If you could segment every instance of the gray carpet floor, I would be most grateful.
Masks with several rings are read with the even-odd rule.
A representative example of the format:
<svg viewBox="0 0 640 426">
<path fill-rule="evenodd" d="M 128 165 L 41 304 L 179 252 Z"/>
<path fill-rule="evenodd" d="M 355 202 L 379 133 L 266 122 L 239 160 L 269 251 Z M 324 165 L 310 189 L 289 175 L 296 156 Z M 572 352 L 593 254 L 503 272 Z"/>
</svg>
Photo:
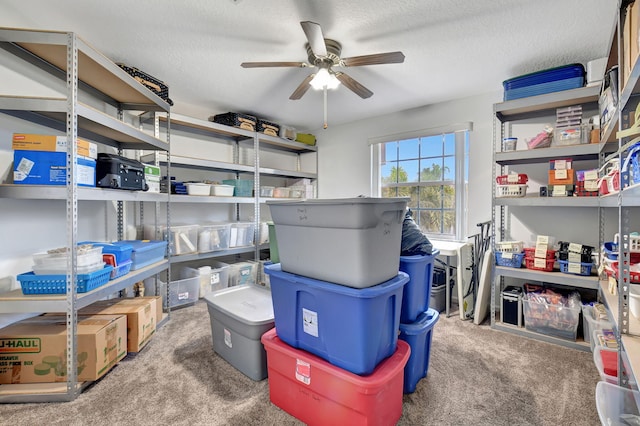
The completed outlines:
<svg viewBox="0 0 640 426">
<path fill-rule="evenodd" d="M 419 382 L 416 391 L 403 397 L 403 413 L 398 425 L 576 425 L 587 426 L 600 424 L 595 404 L 595 388 L 599 376 L 590 354 L 493 330 L 486 324 L 478 326 L 454 316 L 447 318 L 442 315 L 434 328 L 428 376 Z M 297 425 L 303 424 L 269 402 L 268 380 L 253 382 L 213 352 L 210 323 L 206 303 L 201 301 L 194 305 L 172 312 L 171 319 L 139 354 L 128 356 L 103 378 L 70 403 L 0 404 L 0 424 L 11 425 Z"/>
</svg>

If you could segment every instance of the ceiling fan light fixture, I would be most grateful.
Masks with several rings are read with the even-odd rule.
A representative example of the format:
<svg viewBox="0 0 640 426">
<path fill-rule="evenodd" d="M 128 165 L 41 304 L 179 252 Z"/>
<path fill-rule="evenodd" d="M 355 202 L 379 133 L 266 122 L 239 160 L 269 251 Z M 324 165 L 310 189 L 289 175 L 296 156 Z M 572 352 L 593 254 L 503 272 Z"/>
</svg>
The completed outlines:
<svg viewBox="0 0 640 426">
<path fill-rule="evenodd" d="M 321 90 L 325 88 L 330 89 L 336 89 L 340 84 L 340 82 L 333 73 L 330 73 L 327 68 L 320 68 L 313 78 L 309 84 L 316 90 Z"/>
</svg>

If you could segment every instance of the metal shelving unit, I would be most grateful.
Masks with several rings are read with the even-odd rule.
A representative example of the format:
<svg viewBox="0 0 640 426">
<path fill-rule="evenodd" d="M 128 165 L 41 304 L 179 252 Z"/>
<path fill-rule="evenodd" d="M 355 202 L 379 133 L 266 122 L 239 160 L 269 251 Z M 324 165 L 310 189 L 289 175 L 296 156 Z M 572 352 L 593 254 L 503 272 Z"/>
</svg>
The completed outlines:
<svg viewBox="0 0 640 426">
<path fill-rule="evenodd" d="M 619 193 L 601 198 L 602 207 L 616 208 L 618 220 L 618 233 L 620 237 L 619 252 L 619 267 L 616 296 L 608 291 L 608 281 L 602 282 L 600 288 L 601 299 L 608 309 L 614 323 L 619 347 L 618 365 L 624 368 L 619 368 L 618 384 L 630 388 L 630 378 L 635 377 L 636 381 L 640 378 L 640 320 L 631 315 L 629 304 L 630 285 L 624 283 L 630 283 L 630 252 L 629 237 L 631 232 L 639 229 L 632 229 L 631 220 L 640 205 L 640 184 L 622 187 Z M 621 66 L 618 75 L 618 103 L 615 107 L 616 112 L 606 129 L 607 135 L 616 142 L 616 151 L 607 158 L 618 158 L 622 165 L 627 152 L 633 144 L 633 138 L 638 137 L 638 132 L 632 136 L 624 137 L 618 133 L 630 127 L 628 117 L 633 117 L 637 103 L 637 98 L 640 93 L 640 61 L 636 60 L 631 68 L 628 78 L 624 83 Z M 608 61 L 609 66 L 622 63 L 624 44 L 620 30 L 626 18 L 625 10 L 618 1 L 620 12 L 616 23 Z"/>
<path fill-rule="evenodd" d="M 506 152 L 501 151 L 501 142 L 503 137 L 508 135 L 508 123 L 516 121 L 540 118 L 555 114 L 555 108 L 581 104 L 584 109 L 597 109 L 600 87 L 583 87 L 576 89 L 502 102 L 494 105 L 494 154 L 493 183 L 498 173 L 502 174 L 508 166 L 519 165 L 542 164 L 552 159 L 571 157 L 574 161 L 591 160 L 601 160 L 606 152 L 615 151 L 616 145 L 606 140 L 600 143 L 569 146 L 563 146 Z M 494 266 L 491 294 L 491 326 L 496 329 L 585 351 L 590 350 L 590 346 L 583 341 L 571 341 L 539 333 L 500 322 L 497 316 L 496 299 L 503 287 L 504 278 L 512 278 L 557 285 L 575 289 L 599 290 L 599 280 L 597 276 L 581 276 L 556 272 L 548 272 L 519 268 Z M 510 207 L 549 207 L 598 209 L 598 217 L 601 217 L 599 197 L 541 197 L 536 194 L 523 197 L 509 198 L 496 197 L 495 185 L 493 185 L 492 204 L 492 229 L 494 241 L 509 239 L 503 225 L 511 213 L 506 210 Z"/>
<path fill-rule="evenodd" d="M 317 147 L 286 139 L 182 115 L 172 114 L 170 123 L 173 131 L 181 131 L 231 143 L 234 145 L 233 162 L 226 162 L 213 159 L 170 155 L 170 163 L 172 168 L 233 173 L 238 179 L 241 174 L 254 176 L 254 197 L 232 197 L 173 195 L 170 203 L 219 204 L 235 204 L 237 213 L 239 204 L 255 206 L 253 211 L 255 229 L 254 241 L 259 241 L 260 208 L 269 198 L 260 197 L 260 177 L 265 176 L 289 178 L 302 178 L 317 179 L 317 173 L 301 171 L 300 154 L 317 152 Z M 256 244 L 254 246 L 234 248 L 220 251 L 188 255 L 172 256 L 169 260 L 171 264 L 254 252 L 254 259 L 258 261 L 260 251 L 269 246 Z M 297 171 L 260 167 L 260 150 L 274 150 L 298 154 L 296 165 Z M 253 165 L 239 164 L 239 144 L 246 144 L 254 150 Z M 142 161 L 156 160 L 161 165 L 166 165 L 169 158 L 165 153 L 156 153 L 142 157 Z M 154 113 L 153 117 L 144 117 L 142 120 L 151 119 L 158 123 L 166 122 L 166 116 Z"/>
<path fill-rule="evenodd" d="M 14 55 L 66 82 L 66 96 L 58 98 L 41 98 L 0 95 L 0 112 L 66 133 L 68 142 L 83 137 L 104 145 L 121 149 L 169 150 L 169 136 L 165 142 L 119 120 L 124 110 L 169 112 L 169 105 L 72 32 L 47 31 L 0 28 L 0 46 L 4 51 L 3 55 Z M 75 166 L 77 147 L 75 143 L 67 143 L 67 185 L 62 187 L 17 185 L 0 185 L 1 198 L 66 201 L 66 244 L 69 255 L 65 295 L 24 295 L 18 290 L 0 296 L 0 313 L 32 312 L 65 312 L 67 327 L 66 361 L 68 374 L 66 382 L 37 385 L 3 385 L 0 402 L 45 402 L 74 400 L 87 384 L 77 382 L 77 310 L 126 287 L 140 280 L 168 269 L 169 261 L 165 260 L 130 273 L 88 293 L 78 294 L 75 287 L 77 259 L 76 248 L 78 237 L 78 201 L 163 201 L 169 203 L 168 195 L 78 187 Z M 80 90 L 117 109 L 117 118 L 78 101 Z"/>
</svg>

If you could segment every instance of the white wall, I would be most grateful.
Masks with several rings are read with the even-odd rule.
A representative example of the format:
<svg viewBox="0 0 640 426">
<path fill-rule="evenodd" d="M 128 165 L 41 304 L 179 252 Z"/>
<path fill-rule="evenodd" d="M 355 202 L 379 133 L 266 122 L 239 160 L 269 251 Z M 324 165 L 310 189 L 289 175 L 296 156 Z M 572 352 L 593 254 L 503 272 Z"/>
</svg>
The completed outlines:
<svg viewBox="0 0 640 426">
<path fill-rule="evenodd" d="M 468 235 L 476 234 L 477 230 L 476 224 L 491 219 L 491 190 L 493 135 L 493 104 L 502 100 L 502 92 L 494 92 L 481 95 L 402 111 L 383 116 L 316 131 L 319 154 L 318 158 L 319 196 L 325 198 L 353 197 L 360 195 L 371 195 L 371 160 L 368 139 L 393 134 L 437 127 L 464 122 L 473 122 L 473 130 L 470 134 L 469 194 L 468 211 Z"/>
</svg>

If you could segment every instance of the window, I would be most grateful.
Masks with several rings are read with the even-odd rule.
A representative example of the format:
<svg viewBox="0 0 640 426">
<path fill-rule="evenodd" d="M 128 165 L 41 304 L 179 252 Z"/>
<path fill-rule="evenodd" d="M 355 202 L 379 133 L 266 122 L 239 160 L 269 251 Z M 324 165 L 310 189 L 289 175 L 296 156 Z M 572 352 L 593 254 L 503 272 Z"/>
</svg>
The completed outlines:
<svg viewBox="0 0 640 426">
<path fill-rule="evenodd" d="M 426 234 L 433 238 L 463 240 L 466 227 L 466 207 L 468 172 L 469 133 L 471 127 L 470 122 L 463 131 L 451 130 L 436 132 L 427 130 L 399 136 L 393 141 L 386 137 L 384 141 L 372 143 L 374 184 L 373 193 L 383 197 L 410 197 L 409 206 L 413 212 L 414 220 Z"/>
</svg>

